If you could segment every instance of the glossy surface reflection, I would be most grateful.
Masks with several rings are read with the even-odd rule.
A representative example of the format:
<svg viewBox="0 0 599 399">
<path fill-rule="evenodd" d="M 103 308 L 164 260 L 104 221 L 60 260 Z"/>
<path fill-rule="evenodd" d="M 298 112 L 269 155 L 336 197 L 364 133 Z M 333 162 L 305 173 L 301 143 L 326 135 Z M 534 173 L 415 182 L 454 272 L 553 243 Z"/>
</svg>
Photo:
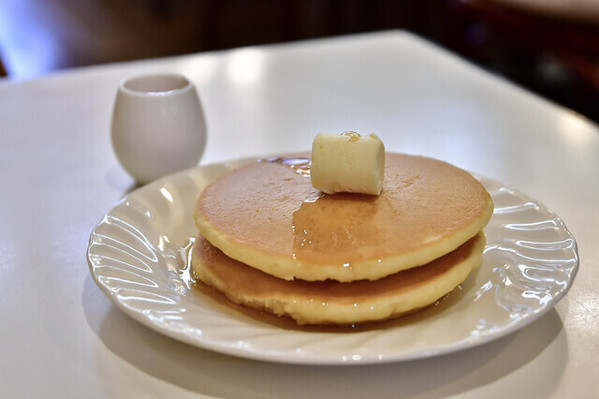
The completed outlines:
<svg viewBox="0 0 599 399">
<path fill-rule="evenodd" d="M 102 290 L 117 306 L 142 323 L 164 334 L 197 346 L 242 357 L 288 363 L 317 364 L 364 364 L 408 360 L 457 351 L 497 339 L 525 326 L 550 310 L 565 294 L 571 286 L 578 268 L 578 258 L 575 240 L 559 218 L 538 202 L 493 180 L 480 179 L 492 196 L 497 209 L 485 231 L 488 242 L 480 270 L 463 283 L 454 299 L 443 306 L 436 306 L 396 323 L 350 332 L 295 329 L 246 314 L 192 286 L 188 270 L 188 252 L 196 232 L 191 215 L 196 197 L 204 186 L 219 175 L 239 166 L 240 161 L 194 169 L 167 177 L 134 192 L 111 210 L 91 234 L 88 259 L 92 275 Z"/>
</svg>

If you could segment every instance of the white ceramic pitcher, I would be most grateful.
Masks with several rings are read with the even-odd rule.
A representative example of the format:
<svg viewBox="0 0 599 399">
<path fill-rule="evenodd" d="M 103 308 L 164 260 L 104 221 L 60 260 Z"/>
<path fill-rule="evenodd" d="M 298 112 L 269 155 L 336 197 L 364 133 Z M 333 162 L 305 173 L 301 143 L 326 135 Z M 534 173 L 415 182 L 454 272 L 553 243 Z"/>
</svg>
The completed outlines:
<svg viewBox="0 0 599 399">
<path fill-rule="evenodd" d="M 121 81 L 118 88 L 112 116 L 111 133 L 112 144 L 116 155 L 123 168 L 140 184 L 144 184 L 166 175 L 197 165 L 205 149 L 207 132 L 206 121 L 199 97 L 193 84 L 184 76 L 176 74 L 156 74 L 134 77 Z"/>
</svg>

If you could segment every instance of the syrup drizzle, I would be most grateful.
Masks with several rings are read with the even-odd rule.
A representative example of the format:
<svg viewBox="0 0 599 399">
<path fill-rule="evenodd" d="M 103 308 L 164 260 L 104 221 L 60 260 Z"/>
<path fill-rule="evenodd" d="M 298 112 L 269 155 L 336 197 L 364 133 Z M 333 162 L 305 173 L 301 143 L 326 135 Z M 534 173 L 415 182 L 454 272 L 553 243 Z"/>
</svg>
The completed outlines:
<svg viewBox="0 0 599 399">
<path fill-rule="evenodd" d="M 308 157 L 270 157 L 268 158 L 264 158 L 259 160 L 259 162 L 267 162 L 276 163 L 287 166 L 292 169 L 297 173 L 310 178 L 310 173 L 311 159 Z"/>
<path fill-rule="evenodd" d="M 340 245 L 344 242 L 351 247 L 362 246 L 367 251 L 366 247 L 359 240 L 360 233 L 356 236 L 353 231 L 355 227 L 355 215 L 344 213 L 343 200 L 367 202 L 373 201 L 373 197 L 354 194 L 340 194 L 329 196 L 318 190 L 314 190 L 303 199 L 299 206 L 293 213 L 293 218 L 291 227 L 294 237 L 293 251 L 290 257 L 294 260 L 299 260 L 316 251 L 323 250 L 323 239 L 323 235 L 330 235 L 334 237 L 334 241 Z M 281 155 L 267 158 L 260 159 L 259 162 L 267 162 L 276 163 L 288 167 L 297 173 L 309 178 L 310 174 L 311 158 L 299 156 L 286 157 Z M 351 273 L 354 268 L 350 260 L 344 260 L 339 263 L 339 266 Z M 365 236 L 372 237 L 378 234 L 377 223 L 371 223 L 371 228 Z M 314 223 L 315 219 L 322 220 L 327 219 L 329 222 L 325 231 L 318 227 L 320 223 Z M 373 215 L 371 209 L 363 209 L 369 215 L 362 215 L 363 220 L 372 220 Z M 338 248 L 341 253 L 347 249 Z M 337 215 L 331 218 L 333 214 Z"/>
</svg>

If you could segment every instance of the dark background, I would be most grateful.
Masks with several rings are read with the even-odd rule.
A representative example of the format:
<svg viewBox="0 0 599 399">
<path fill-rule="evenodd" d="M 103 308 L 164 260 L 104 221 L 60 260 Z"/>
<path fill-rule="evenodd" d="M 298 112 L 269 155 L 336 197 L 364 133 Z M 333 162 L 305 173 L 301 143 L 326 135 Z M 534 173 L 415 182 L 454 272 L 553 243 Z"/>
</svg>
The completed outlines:
<svg viewBox="0 0 599 399">
<path fill-rule="evenodd" d="M 413 32 L 446 48 L 481 66 L 553 101 L 561 104 L 595 121 L 599 122 L 599 29 L 593 13 L 582 10 L 557 11 L 549 9 L 525 9 L 482 0 L 0 0 L 0 73 L 15 79 L 31 78 L 60 69 L 111 62 L 172 55 L 390 29 L 403 29 Z"/>
</svg>

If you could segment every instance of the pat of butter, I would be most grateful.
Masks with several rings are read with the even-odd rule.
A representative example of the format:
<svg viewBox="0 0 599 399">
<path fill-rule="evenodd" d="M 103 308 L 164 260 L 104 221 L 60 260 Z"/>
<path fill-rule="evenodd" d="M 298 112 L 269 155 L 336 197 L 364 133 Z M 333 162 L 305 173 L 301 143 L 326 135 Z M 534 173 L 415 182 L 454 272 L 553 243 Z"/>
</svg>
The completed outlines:
<svg viewBox="0 0 599 399">
<path fill-rule="evenodd" d="M 312 185 L 323 192 L 329 194 L 340 192 L 361 193 L 375 195 L 379 195 L 383 187 L 385 158 L 385 149 L 381 140 L 374 133 L 367 136 L 362 136 L 354 132 L 347 132 L 339 135 L 319 133 L 314 139 L 312 149 L 312 161 L 310 174 Z"/>
</svg>

